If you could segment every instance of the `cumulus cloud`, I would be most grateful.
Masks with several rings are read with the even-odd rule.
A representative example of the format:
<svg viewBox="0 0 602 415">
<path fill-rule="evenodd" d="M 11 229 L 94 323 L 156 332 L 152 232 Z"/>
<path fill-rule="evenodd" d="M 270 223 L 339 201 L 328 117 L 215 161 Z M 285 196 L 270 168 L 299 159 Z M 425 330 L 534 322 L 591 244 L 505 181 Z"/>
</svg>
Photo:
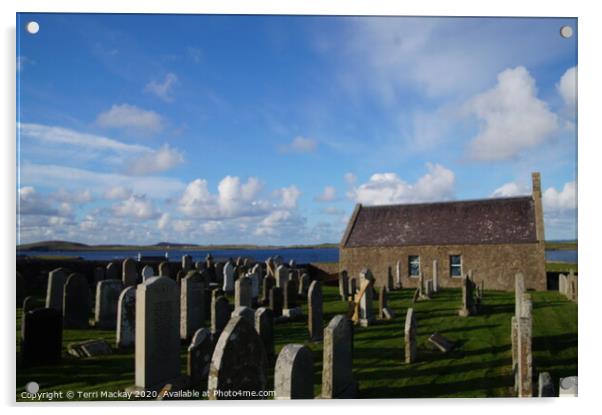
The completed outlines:
<svg viewBox="0 0 602 415">
<path fill-rule="evenodd" d="M 123 103 L 125 104 L 115 104 L 108 110 L 99 114 L 96 120 L 97 125 L 104 128 L 114 128 L 147 134 L 154 134 L 163 130 L 164 122 L 161 116 L 152 110 L 145 110 L 136 106 Z"/>
<path fill-rule="evenodd" d="M 128 174 L 141 176 L 150 174 L 163 172 L 183 163 L 184 163 L 184 156 L 180 151 L 166 144 L 157 150 L 152 151 L 148 151 L 134 159 L 129 160 L 126 164 L 126 171 Z"/>
<path fill-rule="evenodd" d="M 573 210 L 577 208 L 577 188 L 575 180 L 566 183 L 561 191 L 556 190 L 553 186 L 544 191 L 542 198 L 543 198 L 543 204 L 544 210 L 551 212 L 559 211 L 558 212 Z"/>
<path fill-rule="evenodd" d="M 557 91 L 562 98 L 564 102 L 567 107 L 572 109 L 576 108 L 577 102 L 577 66 L 569 68 L 562 76 L 556 86 Z"/>
<path fill-rule="evenodd" d="M 529 148 L 539 145 L 558 128 L 558 117 L 550 111 L 546 103 L 538 98 L 535 81 L 524 67 L 520 66 L 513 69 L 507 69 L 499 74 L 497 85 L 493 88 L 472 98 L 464 107 L 481 121 L 480 133 L 472 140 L 470 147 L 470 155 L 476 160 L 496 160 L 510 158 Z"/>
<path fill-rule="evenodd" d="M 150 219 L 156 217 L 158 214 L 154 206 L 153 202 L 144 195 L 132 195 L 127 199 L 113 206 L 113 211 L 117 216 L 134 218 L 139 219 Z"/>
<path fill-rule="evenodd" d="M 311 153 L 317 151 L 318 142 L 314 139 L 300 136 L 296 136 L 292 141 L 292 142 L 282 147 L 281 149 L 283 152 L 304 153 Z"/>
<path fill-rule="evenodd" d="M 149 92 L 153 94 L 167 102 L 173 101 L 172 92 L 173 88 L 179 83 L 178 77 L 173 73 L 169 72 L 171 73 L 167 73 L 163 82 L 158 82 L 153 80 L 146 85 L 144 89 L 145 92 Z"/>
<path fill-rule="evenodd" d="M 133 194 L 132 190 L 123 186 L 113 186 L 106 189 L 103 195 L 105 199 L 114 200 L 124 200 L 129 198 Z"/>
<path fill-rule="evenodd" d="M 293 185 L 289 187 L 282 188 L 276 191 L 276 193 L 281 199 L 280 205 L 286 209 L 294 209 L 297 205 L 297 201 L 301 193 L 299 189 Z"/>
<path fill-rule="evenodd" d="M 403 180 L 395 173 L 378 173 L 371 176 L 369 181 L 353 188 L 348 194 L 351 199 L 359 203 L 366 205 L 377 205 L 403 203 L 412 203 L 443 200 L 450 199 L 454 194 L 455 175 L 452 171 L 439 164 L 426 163 L 428 172 L 417 180 L 415 184 L 410 184 Z"/>
<path fill-rule="evenodd" d="M 515 182 L 510 182 L 504 184 L 495 190 L 491 195 L 491 197 L 511 197 L 530 194 L 530 190 L 526 188 L 526 187 Z"/>
<path fill-rule="evenodd" d="M 336 199 L 336 189 L 332 186 L 325 186 L 324 190 L 320 195 L 316 196 L 315 200 L 317 201 L 324 202 L 328 202 L 332 201 Z"/>
</svg>

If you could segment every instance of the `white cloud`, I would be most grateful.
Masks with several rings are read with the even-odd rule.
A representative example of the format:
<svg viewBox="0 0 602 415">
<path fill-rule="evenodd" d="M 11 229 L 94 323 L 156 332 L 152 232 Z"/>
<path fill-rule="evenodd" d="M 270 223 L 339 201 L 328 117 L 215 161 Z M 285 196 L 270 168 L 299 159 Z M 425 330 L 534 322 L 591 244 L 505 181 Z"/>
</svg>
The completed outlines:
<svg viewBox="0 0 602 415">
<path fill-rule="evenodd" d="M 294 209 L 297 205 L 297 201 L 301 193 L 299 189 L 293 185 L 288 187 L 282 188 L 274 192 L 282 199 L 280 204 L 283 208 L 288 209 Z"/>
<path fill-rule="evenodd" d="M 104 194 L 104 198 L 111 200 L 124 200 L 129 198 L 133 194 L 132 190 L 123 186 L 117 185 L 118 186 L 113 186 L 105 190 Z"/>
<path fill-rule="evenodd" d="M 352 189 L 348 194 L 351 199 L 359 203 L 366 205 L 377 205 L 403 203 L 412 203 L 443 200 L 450 199 L 454 192 L 455 176 L 452 171 L 438 164 L 427 163 L 427 167 L 428 173 L 419 178 L 415 184 L 410 184 L 399 178 L 397 174 L 393 173 L 379 173 L 372 175 L 368 182 Z"/>
<path fill-rule="evenodd" d="M 170 72 L 166 74 L 166 76 L 163 82 L 158 82 L 154 80 L 150 82 L 145 86 L 144 91 L 152 93 L 167 102 L 171 102 L 173 99 L 171 94 L 174 87 L 179 84 L 178 78 L 175 74 Z"/>
<path fill-rule="evenodd" d="M 158 229 L 163 230 L 167 230 L 171 220 L 171 215 L 168 213 L 162 213 L 157 223 L 157 225 Z"/>
<path fill-rule="evenodd" d="M 57 201 L 76 204 L 83 204 L 91 202 L 93 199 L 92 193 L 90 189 L 80 189 L 69 191 L 63 188 L 60 188 L 52 194 L 52 198 Z"/>
<path fill-rule="evenodd" d="M 511 197 L 523 195 L 529 195 L 530 191 L 526 187 L 515 182 L 509 182 L 496 189 L 490 196 L 495 198 L 504 197 Z"/>
<path fill-rule="evenodd" d="M 32 138 L 49 144 L 68 145 L 75 146 L 87 149 L 104 150 L 108 150 L 121 153 L 136 153 L 152 151 L 149 147 L 139 145 L 127 144 L 107 137 L 90 134 L 82 133 L 66 128 L 27 123 L 18 123 L 18 130 L 21 137 Z"/>
<path fill-rule="evenodd" d="M 318 143 L 315 139 L 303 137 L 302 136 L 298 136 L 293 139 L 291 143 L 287 145 L 282 147 L 282 152 L 307 153 L 311 153 L 316 151 Z"/>
<path fill-rule="evenodd" d="M 558 128 L 558 117 L 550 111 L 546 103 L 538 98 L 535 81 L 524 67 L 520 66 L 513 69 L 508 69 L 498 74 L 498 84 L 493 88 L 472 98 L 465 106 L 466 110 L 475 115 L 482 123 L 480 132 L 473 140 L 470 146 L 470 151 L 472 158 L 480 160 L 494 160 L 510 158 L 529 148 L 539 145 Z"/>
<path fill-rule="evenodd" d="M 127 199 L 113 206 L 113 212 L 118 216 L 142 219 L 150 219 L 156 217 L 158 214 L 151 200 L 144 195 L 133 195 Z"/>
<path fill-rule="evenodd" d="M 325 186 L 324 190 L 320 195 L 316 196 L 315 200 L 317 201 L 324 202 L 328 202 L 332 201 L 336 199 L 336 189 L 332 186 Z"/>
<path fill-rule="evenodd" d="M 152 110 L 145 110 L 133 105 L 126 104 L 114 105 L 107 111 L 101 113 L 97 116 L 96 123 L 103 128 L 116 128 L 128 131 L 138 132 L 146 134 L 154 134 L 162 131 L 164 124 L 162 117 Z"/>
<path fill-rule="evenodd" d="M 553 187 L 548 188 L 543 194 L 543 206 L 545 211 L 552 212 L 559 211 L 559 212 L 577 209 L 577 188 L 575 180 L 566 183 L 561 191 L 558 191 Z"/>
<path fill-rule="evenodd" d="M 31 186 L 26 186 L 18 189 L 18 215 L 59 215 L 59 210 L 52 205 L 46 198 L 39 194 L 37 192 L 35 188 Z"/>
<path fill-rule="evenodd" d="M 572 109 L 576 108 L 577 102 L 577 66 L 569 68 L 562 76 L 556 86 L 557 91 L 563 99 L 565 103 L 568 107 Z"/>
<path fill-rule="evenodd" d="M 178 150 L 170 147 L 166 144 L 157 150 L 148 152 L 126 162 L 126 173 L 139 176 L 163 172 L 172 168 L 184 162 L 184 155 Z"/>
<path fill-rule="evenodd" d="M 357 178 L 353 173 L 349 172 L 344 175 L 344 178 L 347 184 L 352 185 L 357 181 Z"/>
</svg>

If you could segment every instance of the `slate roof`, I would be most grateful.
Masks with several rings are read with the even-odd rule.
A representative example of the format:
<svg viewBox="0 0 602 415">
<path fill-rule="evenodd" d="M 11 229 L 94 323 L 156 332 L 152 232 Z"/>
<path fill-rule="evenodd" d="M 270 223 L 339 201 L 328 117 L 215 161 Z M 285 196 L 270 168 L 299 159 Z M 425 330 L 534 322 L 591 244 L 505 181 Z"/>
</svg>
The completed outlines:
<svg viewBox="0 0 602 415">
<path fill-rule="evenodd" d="M 531 196 L 526 197 L 496 198 L 478 200 L 378 206 L 364 206 L 357 204 L 340 246 L 347 247 L 426 245 L 500 244 L 505 243 L 537 243 L 535 209 L 534 202 Z"/>
</svg>

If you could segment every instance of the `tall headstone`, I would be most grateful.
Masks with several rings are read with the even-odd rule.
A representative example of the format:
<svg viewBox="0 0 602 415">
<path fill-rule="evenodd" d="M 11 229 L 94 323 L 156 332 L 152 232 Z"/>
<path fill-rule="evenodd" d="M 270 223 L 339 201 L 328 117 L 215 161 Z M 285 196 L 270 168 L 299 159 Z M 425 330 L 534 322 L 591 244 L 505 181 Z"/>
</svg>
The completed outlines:
<svg viewBox="0 0 602 415">
<path fill-rule="evenodd" d="M 170 267 L 169 262 L 165 261 L 164 261 L 160 263 L 158 268 L 159 274 L 159 276 L 170 277 Z"/>
<path fill-rule="evenodd" d="M 254 304 L 256 303 L 259 296 L 260 290 L 260 281 L 259 276 L 256 272 L 252 272 L 245 277 L 249 279 L 249 280 L 251 284 L 251 291 L 252 303 Z"/>
<path fill-rule="evenodd" d="M 178 287 L 175 281 L 167 277 L 161 276 L 151 278 L 137 287 L 136 300 L 135 380 L 136 387 L 148 390 L 155 390 L 161 388 L 174 379 L 180 376 L 179 302 Z"/>
<path fill-rule="evenodd" d="M 350 296 L 355 296 L 355 295 L 357 291 L 357 279 L 353 277 L 350 277 L 349 280 L 349 288 L 348 292 Z"/>
<path fill-rule="evenodd" d="M 301 296 L 305 296 L 308 291 L 310 283 L 310 278 L 308 274 L 304 272 L 299 276 L 298 283 L 298 295 Z"/>
<path fill-rule="evenodd" d="M 224 268 L 225 264 L 222 262 L 216 262 L 214 268 L 214 272 L 216 277 L 216 281 L 221 288 L 223 289 L 224 281 Z"/>
<path fill-rule="evenodd" d="M 555 397 L 555 391 L 553 382 L 549 372 L 543 372 L 539 373 L 538 380 L 538 397 Z"/>
<path fill-rule="evenodd" d="M 141 275 L 142 275 L 142 281 L 143 283 L 148 279 L 156 275 L 152 267 L 148 265 L 147 265 L 143 267 Z"/>
<path fill-rule="evenodd" d="M 181 259 L 181 264 L 182 270 L 186 273 L 188 273 L 188 271 L 192 270 L 192 267 L 193 263 L 192 258 L 190 255 L 183 255 Z"/>
<path fill-rule="evenodd" d="M 205 328 L 199 328 L 192 337 L 192 340 L 187 350 L 187 373 L 189 377 L 191 386 L 196 389 L 204 391 L 206 390 L 210 366 L 211 358 L 214 350 L 210 332 Z"/>
<path fill-rule="evenodd" d="M 46 308 L 50 308 L 59 311 L 59 313 L 62 313 L 63 301 L 63 295 L 64 285 L 67 278 L 67 270 L 64 268 L 57 268 L 49 273 L 48 277 L 46 299 Z"/>
<path fill-rule="evenodd" d="M 356 303 L 359 299 L 359 322 L 362 327 L 367 327 L 374 323 L 375 319 L 372 302 L 374 297 L 373 286 L 374 278 L 372 274 L 369 270 L 365 269 L 360 273 L 360 284 L 359 291 L 356 297 L 362 296 L 360 298 L 356 298 Z"/>
<path fill-rule="evenodd" d="M 230 310 L 230 305 L 226 297 L 222 296 L 217 296 L 212 299 L 211 312 L 211 332 L 214 337 L 219 336 L 224 328 L 228 322 L 230 318 L 231 311 Z"/>
<path fill-rule="evenodd" d="M 518 332 L 518 346 L 517 350 L 518 354 L 517 381 L 519 397 L 533 397 L 533 367 L 532 344 L 532 302 L 529 294 L 523 293 L 522 303 L 520 307 L 520 316 L 516 319 Z"/>
<path fill-rule="evenodd" d="M 201 275 L 195 271 L 190 271 L 181 283 L 180 292 L 180 336 L 182 340 L 190 339 L 196 331 L 204 325 L 205 317 L 205 284 Z"/>
<path fill-rule="evenodd" d="M 274 316 L 272 310 L 265 307 L 260 307 L 255 313 L 255 329 L 261 338 L 266 354 L 268 362 L 272 362 L 275 354 L 274 345 Z"/>
<path fill-rule="evenodd" d="M 235 297 L 235 307 L 252 307 L 252 284 L 250 278 L 246 277 L 242 277 L 237 280 L 234 285 Z"/>
<path fill-rule="evenodd" d="M 75 273 L 69 276 L 64 286 L 63 305 L 63 328 L 73 328 L 78 329 L 89 327 L 89 320 L 91 309 L 91 300 L 90 291 L 87 279 L 83 274 Z"/>
<path fill-rule="evenodd" d="M 132 348 L 135 343 L 135 331 L 136 321 L 135 317 L 136 311 L 136 287 L 132 286 L 125 288 L 118 297 L 117 317 L 116 346 L 119 349 L 125 349 Z"/>
<path fill-rule="evenodd" d="M 385 287 L 380 287 L 379 292 L 379 319 L 386 320 L 390 320 L 394 318 L 394 314 L 392 310 L 388 306 L 387 295 L 387 291 Z"/>
<path fill-rule="evenodd" d="M 120 279 L 119 274 L 119 268 L 116 262 L 110 262 L 106 265 L 105 272 L 105 279 Z"/>
<path fill-rule="evenodd" d="M 109 279 L 98 282 L 96 289 L 95 310 L 95 325 L 102 329 L 116 329 L 117 310 L 118 300 L 122 290 L 123 290 L 123 284 L 121 280 L 115 279 Z"/>
<path fill-rule="evenodd" d="M 276 279 L 276 286 L 284 289 L 284 284 L 289 280 L 290 272 L 289 268 L 284 265 L 279 265 L 276 269 L 276 273 L 275 277 Z"/>
<path fill-rule="evenodd" d="M 432 277 L 433 292 L 437 293 L 439 288 L 438 273 L 438 264 L 437 260 L 433 260 L 433 279 Z"/>
<path fill-rule="evenodd" d="M 321 340 L 323 337 L 323 305 L 322 286 L 319 281 L 313 281 L 310 286 L 308 293 L 308 324 L 309 338 L 314 341 Z"/>
<path fill-rule="evenodd" d="M 397 289 L 401 289 L 402 287 L 402 278 L 401 261 L 397 261 L 396 266 L 396 270 L 394 288 Z"/>
<path fill-rule="evenodd" d="M 263 398 L 259 396 L 237 396 L 238 391 L 255 392 L 265 391 L 267 386 L 266 359 L 266 354 L 260 337 L 255 330 L 252 324 L 242 317 L 232 317 L 219 337 L 212 357 L 208 380 L 208 399 L 236 399 Z"/>
<path fill-rule="evenodd" d="M 275 280 L 274 278 L 270 276 L 266 276 L 263 280 L 262 285 L 261 295 L 259 301 L 260 304 L 266 306 L 264 305 L 269 305 L 269 301 L 270 291 L 275 285 Z"/>
<path fill-rule="evenodd" d="M 282 288 L 283 296 L 283 315 L 290 317 L 294 317 L 301 314 L 301 310 L 298 306 L 297 298 L 298 292 L 296 281 L 292 279 L 287 280 Z"/>
<path fill-rule="evenodd" d="M 274 286 L 270 289 L 269 300 L 269 307 L 273 312 L 274 316 L 277 317 L 281 316 L 283 311 L 283 297 L 282 288 Z"/>
<path fill-rule="evenodd" d="M 415 362 L 417 357 L 417 351 L 416 328 L 416 321 L 413 308 L 408 308 L 406 315 L 404 330 L 404 337 L 405 363 L 409 364 Z"/>
<path fill-rule="evenodd" d="M 348 301 L 349 291 L 349 281 L 348 277 L 347 272 L 348 271 L 344 270 L 339 273 L 339 295 L 341 299 L 341 301 Z"/>
<path fill-rule="evenodd" d="M 23 367 L 30 367 L 57 363 L 61 361 L 62 345 L 62 315 L 58 310 L 51 308 L 38 308 L 24 313 L 22 319 L 20 353 Z"/>
<path fill-rule="evenodd" d="M 522 273 L 517 273 L 515 276 L 515 316 L 519 317 L 521 314 L 521 308 L 523 295 L 525 292 L 525 286 L 524 277 Z"/>
<path fill-rule="evenodd" d="M 462 284 L 462 307 L 458 313 L 460 316 L 465 317 L 472 315 L 476 313 L 473 290 L 474 288 L 474 284 L 467 274 L 463 280 Z"/>
<path fill-rule="evenodd" d="M 229 294 L 234 291 L 234 272 L 235 274 L 234 266 L 230 260 L 223 266 L 223 288 L 222 286 L 223 291 Z"/>
<path fill-rule="evenodd" d="M 353 341 L 351 321 L 347 319 L 345 315 L 336 315 L 329 323 L 324 331 L 323 363 L 322 378 L 322 398 L 330 399 L 343 398 L 355 398 L 357 395 L 357 384 L 353 377 L 352 368 L 352 361 Z"/>
<path fill-rule="evenodd" d="M 122 280 L 124 287 L 135 286 L 137 283 L 138 277 L 136 263 L 132 258 L 126 258 L 122 264 Z"/>
<path fill-rule="evenodd" d="M 276 399 L 313 399 L 313 358 L 311 350 L 300 344 L 288 344 L 283 347 L 278 356 L 275 367 L 274 378 L 274 391 Z"/>
</svg>

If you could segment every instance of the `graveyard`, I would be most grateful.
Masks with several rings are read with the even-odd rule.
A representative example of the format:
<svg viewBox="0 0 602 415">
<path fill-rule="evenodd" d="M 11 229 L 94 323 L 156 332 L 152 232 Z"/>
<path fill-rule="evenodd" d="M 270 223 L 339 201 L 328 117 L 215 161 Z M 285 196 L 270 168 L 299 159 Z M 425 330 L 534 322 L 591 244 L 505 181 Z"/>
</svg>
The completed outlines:
<svg viewBox="0 0 602 415">
<path fill-rule="evenodd" d="M 461 317 L 458 312 L 463 306 L 462 289 L 442 287 L 427 300 L 414 301 L 416 290 L 407 288 L 391 289 L 387 294 L 388 308 L 392 314 L 389 320 L 379 315 L 378 287 L 368 305 L 374 313 L 368 325 L 358 324 L 353 327 L 351 370 L 353 378 L 358 385 L 358 398 L 516 397 L 511 336 L 516 297 L 514 292 L 487 290 L 479 294 L 484 298 L 477 314 Z M 129 390 L 137 379 L 135 348 L 115 349 L 117 330 L 97 325 L 88 327 L 72 321 L 62 331 L 62 358 L 59 363 L 25 367 L 21 363 L 20 349 L 22 309 L 17 307 L 17 349 L 16 400 L 21 401 L 25 385 L 32 380 L 40 384 L 40 392 L 49 391 L 114 392 Z M 326 335 L 322 339 L 321 330 L 338 316 L 347 316 L 349 304 L 342 300 L 335 282 L 309 286 L 309 292 L 321 289 L 322 320 L 320 325 L 319 313 L 310 313 L 307 294 L 300 295 L 296 300 L 300 309 L 288 319 L 275 319 L 273 329 L 274 356 L 268 360 L 265 372 L 267 390 L 272 390 L 282 376 L 275 374 L 276 357 L 286 345 L 288 355 L 299 351 L 291 348 L 290 344 L 305 345 L 301 349 L 313 362 L 312 376 L 304 378 L 304 389 L 313 391 L 313 397 L 323 396 L 323 351 Z M 559 379 L 577 374 L 577 304 L 557 291 L 529 291 L 532 305 L 532 332 L 533 376 L 547 371 L 557 386 Z M 69 355 L 66 350 L 71 343 L 103 338 L 113 349 L 111 354 L 83 358 Z M 407 364 L 404 349 L 404 328 L 409 307 L 413 310 L 415 322 L 415 354 L 411 362 Z M 442 352 L 427 340 L 435 332 L 454 344 L 453 350 Z M 247 302 L 240 288 L 242 281 L 238 279 L 234 290 L 223 295 L 230 304 Z M 187 373 L 187 352 L 190 341 L 181 340 L 179 357 L 180 373 Z M 210 315 L 205 315 L 196 324 L 208 329 L 212 324 Z M 31 300 L 43 305 L 45 292 L 36 292 Z M 103 400 L 98 395 L 82 396 L 78 400 Z M 178 291 L 185 292 L 190 282 L 182 280 Z M 178 325 L 178 331 L 186 330 L 177 319 L 169 325 Z M 247 310 L 236 309 L 243 321 Z M 94 309 L 89 307 L 90 312 L 86 317 L 93 319 Z M 314 302 L 320 300 L 320 295 L 310 295 Z M 219 353 L 229 353 L 224 344 Z M 308 332 L 312 326 L 316 334 L 312 337 Z M 123 399 L 112 396 L 103 399 Z"/>
</svg>

